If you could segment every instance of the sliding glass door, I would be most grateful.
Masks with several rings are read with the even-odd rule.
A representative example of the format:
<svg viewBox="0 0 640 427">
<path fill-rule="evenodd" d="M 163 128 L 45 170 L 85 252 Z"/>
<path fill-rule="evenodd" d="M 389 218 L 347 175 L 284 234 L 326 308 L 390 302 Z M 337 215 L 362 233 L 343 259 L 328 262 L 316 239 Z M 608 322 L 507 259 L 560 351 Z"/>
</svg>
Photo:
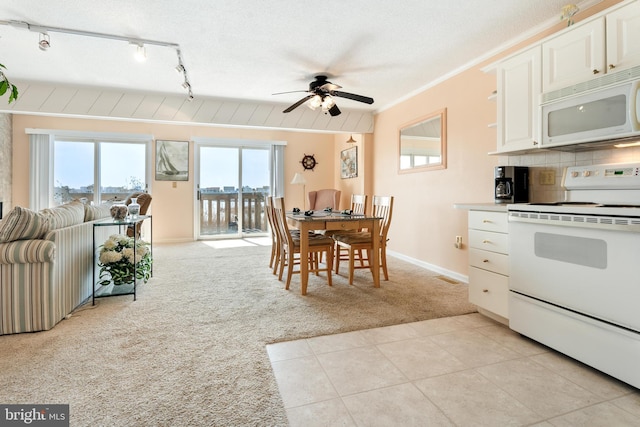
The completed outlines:
<svg viewBox="0 0 640 427">
<path fill-rule="evenodd" d="M 266 235 L 268 226 L 264 211 L 265 197 L 271 194 L 270 188 L 271 164 L 269 148 L 260 148 L 237 146 L 225 146 L 200 144 L 198 148 L 197 202 L 199 223 L 198 239 L 224 238 Z"/>
</svg>

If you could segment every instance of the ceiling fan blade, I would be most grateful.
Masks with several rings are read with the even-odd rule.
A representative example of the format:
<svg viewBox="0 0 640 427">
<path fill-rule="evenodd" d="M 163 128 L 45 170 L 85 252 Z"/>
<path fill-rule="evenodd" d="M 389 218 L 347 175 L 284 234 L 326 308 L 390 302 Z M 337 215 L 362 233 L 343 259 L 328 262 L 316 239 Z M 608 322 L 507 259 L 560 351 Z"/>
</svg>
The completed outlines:
<svg viewBox="0 0 640 427">
<path fill-rule="evenodd" d="M 333 117 L 341 114 L 341 112 L 337 106 L 337 105 L 334 104 L 328 111 L 331 116 Z"/>
<path fill-rule="evenodd" d="M 373 98 L 368 97 L 360 95 L 350 93 L 339 91 L 332 91 L 331 94 L 332 95 L 339 97 L 345 98 L 364 103 L 371 104 L 374 102 Z"/>
<path fill-rule="evenodd" d="M 294 91 L 288 91 L 284 92 L 274 93 L 271 95 L 277 95 L 293 93 L 308 92 L 307 90 L 296 90 Z"/>
<path fill-rule="evenodd" d="M 305 97 L 301 99 L 283 111 L 283 113 L 287 113 L 292 111 L 296 108 L 301 105 L 308 100 L 315 96 L 315 94 L 310 94 Z"/>
<path fill-rule="evenodd" d="M 342 88 L 341 86 L 328 82 L 319 87 L 322 90 L 329 92 L 331 92 Z"/>
</svg>

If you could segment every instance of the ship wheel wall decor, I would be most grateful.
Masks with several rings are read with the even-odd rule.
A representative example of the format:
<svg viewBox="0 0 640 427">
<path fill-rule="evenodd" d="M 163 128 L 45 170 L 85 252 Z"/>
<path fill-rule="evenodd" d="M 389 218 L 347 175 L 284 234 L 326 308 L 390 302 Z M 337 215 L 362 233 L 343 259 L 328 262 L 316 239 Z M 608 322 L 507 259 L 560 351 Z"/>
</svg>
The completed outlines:
<svg viewBox="0 0 640 427">
<path fill-rule="evenodd" d="M 314 155 L 306 155 L 306 153 L 302 159 L 301 163 L 305 171 L 306 170 L 313 170 L 318 163 L 316 161 Z"/>
</svg>

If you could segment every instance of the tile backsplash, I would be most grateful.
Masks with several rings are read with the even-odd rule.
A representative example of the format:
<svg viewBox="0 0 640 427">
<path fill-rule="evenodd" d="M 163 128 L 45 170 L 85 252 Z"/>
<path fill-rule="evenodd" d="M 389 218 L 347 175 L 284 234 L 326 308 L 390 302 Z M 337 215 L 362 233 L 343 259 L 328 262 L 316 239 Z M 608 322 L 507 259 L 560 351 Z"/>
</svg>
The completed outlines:
<svg viewBox="0 0 640 427">
<path fill-rule="evenodd" d="M 517 155 L 500 156 L 499 164 L 509 166 L 528 166 L 530 170 L 530 189 L 529 198 L 530 202 L 551 202 L 564 200 L 564 191 L 562 187 L 562 179 L 564 171 L 567 166 L 581 166 L 597 164 L 640 162 L 640 147 L 629 147 L 625 148 L 613 148 L 593 151 L 573 152 L 542 150 L 538 153 Z M 542 184 L 541 175 L 542 171 L 554 171 L 555 180 L 553 184 Z"/>
</svg>

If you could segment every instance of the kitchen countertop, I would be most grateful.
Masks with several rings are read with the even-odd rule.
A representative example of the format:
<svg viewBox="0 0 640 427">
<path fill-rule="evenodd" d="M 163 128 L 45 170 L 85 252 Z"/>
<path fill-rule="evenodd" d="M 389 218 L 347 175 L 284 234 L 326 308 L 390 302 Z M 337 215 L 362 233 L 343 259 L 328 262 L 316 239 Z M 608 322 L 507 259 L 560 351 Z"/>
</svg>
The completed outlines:
<svg viewBox="0 0 640 427">
<path fill-rule="evenodd" d="M 489 202 L 485 203 L 457 203 L 453 205 L 456 209 L 479 210 L 486 211 L 507 212 L 507 204 L 497 204 L 493 202 Z"/>
</svg>

